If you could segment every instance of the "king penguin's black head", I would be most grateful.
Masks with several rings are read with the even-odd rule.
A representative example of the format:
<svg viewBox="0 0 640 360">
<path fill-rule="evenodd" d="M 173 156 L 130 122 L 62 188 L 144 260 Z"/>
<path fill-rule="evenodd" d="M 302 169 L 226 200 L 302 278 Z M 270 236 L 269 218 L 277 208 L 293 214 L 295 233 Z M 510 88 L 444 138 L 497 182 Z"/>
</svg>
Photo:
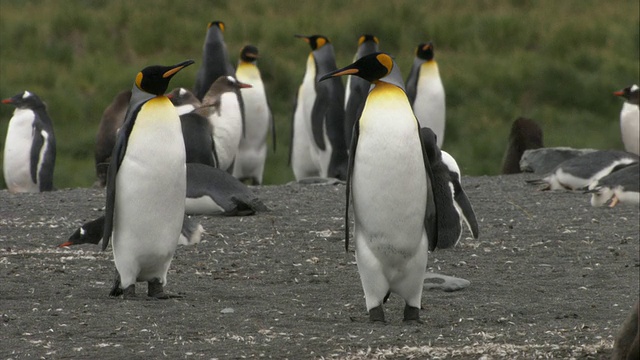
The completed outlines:
<svg viewBox="0 0 640 360">
<path fill-rule="evenodd" d="M 144 68 L 136 77 L 135 84 L 141 90 L 145 92 L 159 96 L 165 94 L 171 79 L 174 75 L 185 67 L 194 63 L 194 60 L 188 60 L 172 66 L 165 66 L 155 65 Z"/>
<path fill-rule="evenodd" d="M 416 50 L 416 56 L 424 60 L 429 61 L 433 60 L 434 56 L 434 47 L 432 42 L 427 42 L 429 43 L 423 43 L 419 45 L 418 46 Z"/>
<path fill-rule="evenodd" d="M 389 74 L 393 68 L 394 64 L 393 59 L 386 53 L 379 52 L 364 56 L 352 64 L 324 75 L 319 81 L 325 80 L 331 77 L 335 77 L 345 75 L 356 75 L 370 82 L 373 82 L 382 78 Z"/>
<path fill-rule="evenodd" d="M 256 61 L 258 57 L 258 48 L 252 45 L 246 45 L 241 51 L 240 58 L 241 56 L 241 60 L 247 62 L 251 63 Z"/>
<path fill-rule="evenodd" d="M 328 38 L 322 35 L 313 35 L 309 36 L 301 35 L 296 35 L 294 36 L 302 39 L 310 45 L 312 50 L 316 50 L 322 47 L 330 42 Z"/>
</svg>

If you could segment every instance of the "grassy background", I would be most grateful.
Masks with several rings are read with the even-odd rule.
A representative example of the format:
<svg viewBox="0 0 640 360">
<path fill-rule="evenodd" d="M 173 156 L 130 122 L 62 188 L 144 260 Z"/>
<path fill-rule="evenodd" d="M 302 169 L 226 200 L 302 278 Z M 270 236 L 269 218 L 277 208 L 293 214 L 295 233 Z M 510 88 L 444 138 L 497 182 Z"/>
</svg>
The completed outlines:
<svg viewBox="0 0 640 360">
<path fill-rule="evenodd" d="M 270 150 L 265 176 L 266 184 L 279 184 L 294 178 L 287 164 L 292 103 L 302 78 L 309 47 L 293 34 L 323 34 L 330 38 L 336 50 L 338 67 L 351 63 L 360 33 L 372 33 L 380 37 L 380 49 L 394 55 L 406 78 L 412 62 L 416 44 L 432 39 L 436 45 L 436 54 L 447 95 L 447 128 L 443 148 L 456 157 L 465 175 L 498 175 L 511 123 L 518 115 L 536 119 L 543 127 L 546 146 L 621 148 L 618 119 L 621 103 L 611 92 L 639 81 L 639 1 L 539 0 L 452 1 L 400 0 L 381 1 L 345 0 L 302 1 L 294 0 L 260 1 L 80 0 L 54 1 L 0 0 L 0 98 L 7 98 L 28 89 L 48 103 L 58 142 L 54 184 L 59 188 L 91 186 L 95 179 L 93 156 L 95 136 L 102 112 L 118 91 L 130 88 L 137 71 L 150 64 L 172 64 L 191 57 L 198 62 L 175 77 L 170 85 L 192 88 L 199 65 L 207 22 L 220 19 L 226 23 L 225 41 L 234 64 L 242 46 L 251 42 L 261 50 L 260 67 L 276 120 L 278 141 L 276 154 Z M 0 148 L 4 147 L 7 125 L 14 108 L 3 104 L 0 108 Z"/>
</svg>

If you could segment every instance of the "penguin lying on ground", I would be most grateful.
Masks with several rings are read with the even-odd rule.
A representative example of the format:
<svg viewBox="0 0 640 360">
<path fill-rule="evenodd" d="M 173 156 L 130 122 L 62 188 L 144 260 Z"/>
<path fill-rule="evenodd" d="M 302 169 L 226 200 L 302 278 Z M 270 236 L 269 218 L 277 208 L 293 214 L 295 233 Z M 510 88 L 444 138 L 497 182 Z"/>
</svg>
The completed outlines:
<svg viewBox="0 0 640 360">
<path fill-rule="evenodd" d="M 88 243 L 98 245 L 102 239 L 104 234 L 104 226 L 105 216 L 103 215 L 96 219 L 85 223 L 78 228 L 69 238 L 67 241 L 57 246 L 58 247 L 65 247 Z M 197 222 L 185 215 L 183 221 L 182 228 L 178 244 L 183 245 L 191 245 L 199 243 L 204 230 L 200 223 Z"/>
<path fill-rule="evenodd" d="M 507 148 L 504 155 L 502 165 L 502 174 L 510 174 L 521 173 L 520 161 L 525 151 L 531 149 L 536 149 L 544 147 L 543 142 L 543 133 L 541 128 L 534 120 L 522 117 L 520 117 L 513 121 L 508 141 Z"/>
<path fill-rule="evenodd" d="M 249 88 L 252 86 L 241 82 L 232 76 L 221 76 L 213 83 L 203 99 L 201 108 L 195 111 L 199 114 L 207 117 L 211 125 L 214 150 L 217 157 L 217 167 L 223 170 L 231 172 L 243 133 L 243 123 L 240 106 L 237 100 L 236 92 L 243 88 Z"/>
<path fill-rule="evenodd" d="M 601 150 L 582 155 L 562 162 L 547 176 L 541 179 L 527 180 L 529 184 L 544 184 L 545 186 L 539 190 L 558 190 L 563 189 L 576 190 L 585 188 L 595 181 L 605 176 L 619 168 L 638 162 L 638 156 L 627 152 L 610 150 Z"/>
<path fill-rule="evenodd" d="M 123 123 L 131 96 L 131 90 L 124 90 L 117 94 L 109 105 L 103 112 L 96 137 L 95 154 L 94 154 L 96 174 L 98 178 L 98 185 L 102 187 L 106 186 L 106 179 L 111 156 L 115 143 L 117 131 Z"/>
<path fill-rule="evenodd" d="M 441 148 L 444 140 L 445 128 L 445 91 L 441 80 L 437 63 L 435 59 L 434 46 L 432 42 L 419 44 L 416 49 L 414 61 L 406 83 L 408 99 L 419 122 L 421 127 L 428 127 L 432 129 L 437 137 L 437 145 Z"/>
<path fill-rule="evenodd" d="M 613 172 L 595 181 L 589 185 L 588 190 L 584 193 L 591 193 L 591 206 L 602 206 L 611 200 L 610 207 L 616 206 L 619 202 L 636 204 L 640 203 L 640 165 L 636 163 Z"/>
<path fill-rule="evenodd" d="M 309 44 L 312 50 L 307 59 L 305 74 L 302 83 L 299 87 L 294 108 L 289 162 L 292 168 L 297 181 L 310 177 L 329 177 L 345 180 L 346 176 L 348 157 L 344 133 L 344 86 L 339 79 L 332 79 L 328 81 L 319 82 L 320 75 L 336 70 L 334 49 L 328 38 L 321 35 L 306 36 L 302 35 L 295 35 Z"/>
<path fill-rule="evenodd" d="M 640 100 L 639 87 L 635 84 L 631 86 L 615 92 L 613 94 L 624 98 L 625 102 L 622 107 L 620 114 L 620 124 L 622 140 L 626 151 L 639 155 L 640 155 L 640 113 L 639 106 Z"/>
<path fill-rule="evenodd" d="M 438 226 L 437 205 L 434 201 L 432 185 L 435 180 L 422 141 L 418 123 L 405 92 L 400 70 L 390 56 L 384 53 L 375 53 L 363 57 L 350 65 L 324 75 L 320 80 L 345 75 L 355 75 L 363 78 L 373 84 L 366 101 L 362 114 L 355 126 L 350 152 L 346 192 L 347 205 L 345 215 L 345 245 L 348 251 L 349 229 L 349 200 L 352 193 L 355 221 L 356 260 L 366 300 L 370 321 L 386 321 L 382 305 L 392 291 L 405 299 L 404 320 L 418 322 L 428 250 L 455 246 L 452 236 L 445 239 L 438 238 Z"/>
<path fill-rule="evenodd" d="M 276 147 L 276 140 L 275 125 L 260 72 L 257 66 L 258 50 L 254 45 L 246 45 L 241 51 L 240 58 L 236 72 L 236 79 L 243 83 L 251 84 L 252 88 L 245 88 L 240 91 L 244 103 L 245 121 L 245 134 L 240 140 L 233 171 L 233 175 L 242 181 L 249 181 L 253 186 L 262 184 L 263 175 L 267 154 L 267 135 L 270 131 L 274 152 Z"/>
<path fill-rule="evenodd" d="M 3 167 L 3 174 L 8 190 L 13 193 L 53 191 L 53 177 L 56 155 L 56 144 L 52 121 L 47 112 L 46 106 L 38 96 L 28 91 L 3 100 L 2 104 L 9 104 L 16 107 L 12 117 L 9 122 L 4 150 Z"/>
<path fill-rule="evenodd" d="M 102 249 L 105 250 L 111 239 L 117 274 L 110 296 L 123 295 L 125 299 L 135 297 L 135 284 L 139 281 L 148 281 L 148 296 L 160 299 L 171 298 L 164 290 L 166 276 L 180 236 L 185 211 L 186 178 L 185 149 L 180 127 L 180 120 L 174 106 L 164 94 L 172 77 L 185 67 L 194 64 L 193 59 L 171 66 L 148 66 L 137 74 L 132 90 L 132 95 L 124 123 L 118 132 L 117 138 L 108 172 L 104 230 Z"/>
</svg>

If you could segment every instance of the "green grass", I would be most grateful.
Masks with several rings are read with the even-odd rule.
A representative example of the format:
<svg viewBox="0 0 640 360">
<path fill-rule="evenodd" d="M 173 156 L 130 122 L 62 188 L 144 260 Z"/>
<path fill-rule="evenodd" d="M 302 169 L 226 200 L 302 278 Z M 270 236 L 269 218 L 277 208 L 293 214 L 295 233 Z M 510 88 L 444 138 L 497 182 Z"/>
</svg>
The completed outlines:
<svg viewBox="0 0 640 360">
<path fill-rule="evenodd" d="M 535 118 L 543 127 L 546 146 L 590 147 L 604 149 L 621 148 L 618 119 L 621 102 L 612 92 L 639 80 L 640 38 L 639 1 L 540 0 L 450 1 L 338 1 L 173 1 L 81 0 L 53 1 L 0 0 L 0 98 L 6 98 L 28 89 L 46 100 L 59 143 L 54 183 L 58 188 L 91 186 L 95 179 L 93 161 L 94 139 L 102 112 L 118 91 L 131 87 L 135 74 L 149 64 L 173 64 L 191 57 L 198 62 L 175 77 L 171 85 L 192 88 L 200 59 L 207 22 L 220 19 L 226 23 L 225 41 L 234 64 L 243 45 L 253 43 L 261 51 L 260 67 L 274 113 L 278 135 L 277 151 L 269 153 L 265 176 L 267 185 L 293 180 L 292 170 L 287 166 L 292 103 L 301 80 L 309 47 L 293 34 L 324 34 L 333 41 L 339 67 L 349 64 L 355 52 L 358 35 L 368 32 L 379 36 L 381 49 L 394 55 L 406 77 L 412 63 L 415 45 L 431 39 L 436 43 L 436 54 L 447 95 L 447 126 L 444 146 L 458 161 L 465 175 L 498 175 L 511 122 L 520 115 Z M 14 108 L 4 105 L 0 107 L 0 148 L 4 147 L 6 128 Z"/>
</svg>

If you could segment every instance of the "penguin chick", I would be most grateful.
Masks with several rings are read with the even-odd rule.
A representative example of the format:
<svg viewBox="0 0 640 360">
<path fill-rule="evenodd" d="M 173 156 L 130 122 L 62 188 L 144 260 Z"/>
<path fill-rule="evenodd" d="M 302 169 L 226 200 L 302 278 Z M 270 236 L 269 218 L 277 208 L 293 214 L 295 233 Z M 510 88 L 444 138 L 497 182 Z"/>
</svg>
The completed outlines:
<svg viewBox="0 0 640 360">
<path fill-rule="evenodd" d="M 235 159 L 243 132 L 243 125 L 240 107 L 237 98 L 236 91 L 245 88 L 251 88 L 250 84 L 242 83 L 232 76 L 221 76 L 213 83 L 203 99 L 201 108 L 195 112 L 199 114 L 207 117 L 213 131 L 212 135 L 215 152 L 217 156 L 217 166 L 221 169 L 227 171 L 232 170 L 233 163 Z"/>
<path fill-rule="evenodd" d="M 508 141 L 507 148 L 504 155 L 502 165 L 502 174 L 510 174 L 521 173 L 520 164 L 520 160 L 525 151 L 531 149 L 535 149 L 544 147 L 543 142 L 543 133 L 541 128 L 534 120 L 522 117 L 520 117 L 513 121 Z"/>
<path fill-rule="evenodd" d="M 421 127 L 428 127 L 432 129 L 437 137 L 437 145 L 441 148 L 444 140 L 445 130 L 445 92 L 439 72 L 438 65 L 435 59 L 435 54 L 433 42 L 419 44 L 416 49 L 414 61 L 406 83 L 408 97 L 414 112 L 419 122 Z"/>
<path fill-rule="evenodd" d="M 139 281 L 148 282 L 148 296 L 160 299 L 171 298 L 164 290 L 166 276 L 180 236 L 185 211 L 186 175 L 184 139 L 181 134 L 179 117 L 175 108 L 164 94 L 172 77 L 185 67 L 193 64 L 193 59 L 170 66 L 149 66 L 140 71 L 135 78 L 129 107 L 123 124 L 118 132 L 108 173 L 104 230 L 102 247 L 104 251 L 113 237 L 112 247 L 117 274 L 110 296 L 124 295 L 126 299 L 135 297 L 135 284 Z"/>
<path fill-rule="evenodd" d="M 9 98 L 1 100 L 3 104 L 9 104 L 16 107 L 12 117 L 9 122 L 4 150 L 3 167 L 3 174 L 8 190 L 13 193 L 53 191 L 53 178 L 56 155 L 56 143 L 52 121 L 47 112 L 46 105 L 36 94 L 26 91 Z"/>
<path fill-rule="evenodd" d="M 545 185 L 539 190 L 558 190 L 562 189 L 575 190 L 586 188 L 593 182 L 605 176 L 619 168 L 639 162 L 638 156 L 627 152 L 610 150 L 602 150 L 592 152 L 566 160 L 561 163 L 548 175 L 541 179 L 526 180 L 528 183 L 537 185 L 541 184 Z"/>
<path fill-rule="evenodd" d="M 247 44 L 241 51 L 235 76 L 238 81 L 251 84 L 252 88 L 245 88 L 240 91 L 244 104 L 245 122 L 245 135 L 240 140 L 233 171 L 233 176 L 243 181 L 247 181 L 254 185 L 262 184 L 264 168 L 267 155 L 267 135 L 270 131 L 274 153 L 276 145 L 276 133 L 272 114 L 260 72 L 257 66 L 257 60 L 259 56 L 257 47 Z"/>
<path fill-rule="evenodd" d="M 428 158 L 423 147 L 418 123 L 405 92 L 400 70 L 391 57 L 384 53 L 375 53 L 363 57 L 352 64 L 324 75 L 320 80 L 345 75 L 357 75 L 373 84 L 365 103 L 362 113 L 355 126 L 350 152 L 346 190 L 345 235 L 345 244 L 348 249 L 349 227 L 349 200 L 352 192 L 353 209 L 355 221 L 356 260 L 365 296 L 370 321 L 385 321 L 382 304 L 393 291 L 405 300 L 404 321 L 420 321 L 419 313 L 429 248 L 454 246 L 453 242 L 440 244 L 437 232 L 437 211 L 432 189 L 433 178 Z"/>
<path fill-rule="evenodd" d="M 634 84 L 621 90 L 614 92 L 614 95 L 624 98 L 625 100 L 620 113 L 620 124 L 622 140 L 626 151 L 639 155 L 640 155 L 640 115 L 639 104 L 640 98 L 638 86 Z"/>
<path fill-rule="evenodd" d="M 115 142 L 117 132 L 124 120 L 131 96 L 131 90 L 124 90 L 117 94 L 109 105 L 104 111 L 102 115 L 96 136 L 95 154 L 94 154 L 96 174 L 98 180 L 97 184 L 101 187 L 106 186 L 107 174 L 111 156 Z"/>
</svg>

